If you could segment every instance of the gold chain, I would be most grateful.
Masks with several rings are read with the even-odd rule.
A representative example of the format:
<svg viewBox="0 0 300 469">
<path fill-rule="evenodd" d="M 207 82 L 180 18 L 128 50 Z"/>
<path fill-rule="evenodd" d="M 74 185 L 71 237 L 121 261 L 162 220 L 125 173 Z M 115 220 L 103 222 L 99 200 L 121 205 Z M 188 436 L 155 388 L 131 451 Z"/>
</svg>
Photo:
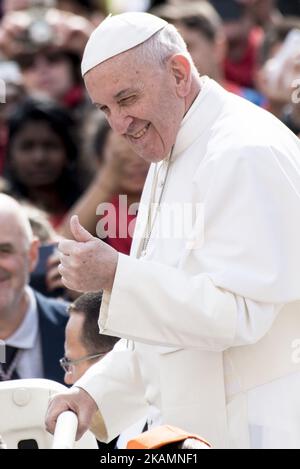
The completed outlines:
<svg viewBox="0 0 300 469">
<path fill-rule="evenodd" d="M 156 192 L 159 173 L 157 170 L 157 163 L 155 169 L 152 186 L 150 199 L 150 203 L 147 216 L 147 221 L 145 233 L 142 244 L 141 251 L 141 256 L 145 256 L 148 245 L 156 220 L 160 207 L 163 195 L 168 178 L 169 170 L 173 151 L 173 147 L 167 162 L 167 167 L 165 177 L 163 183 L 162 189 L 158 200 L 157 205 L 154 216 L 152 221 L 152 206 L 155 201 L 155 194 Z"/>
</svg>

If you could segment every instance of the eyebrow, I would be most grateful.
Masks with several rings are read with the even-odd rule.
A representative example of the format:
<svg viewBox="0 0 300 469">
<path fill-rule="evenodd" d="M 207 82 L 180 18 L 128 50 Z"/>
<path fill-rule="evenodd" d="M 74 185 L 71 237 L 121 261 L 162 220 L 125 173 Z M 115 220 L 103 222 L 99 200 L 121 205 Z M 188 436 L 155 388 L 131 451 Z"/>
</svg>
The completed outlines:
<svg viewBox="0 0 300 469">
<path fill-rule="evenodd" d="M 115 99 L 119 99 L 122 98 L 127 95 L 131 93 L 135 93 L 138 91 L 132 88 L 127 88 L 123 90 L 122 90 L 112 97 Z M 92 103 L 97 106 L 103 107 L 101 106 L 104 106 L 100 103 L 96 102 Z"/>
<path fill-rule="evenodd" d="M 129 88 L 122 90 L 114 96 L 114 99 L 119 99 L 123 97 L 128 94 L 135 92 L 136 91 L 132 88 Z"/>
<path fill-rule="evenodd" d="M 13 249 L 13 245 L 10 243 L 0 243 L 0 250 L 3 249 Z"/>
</svg>

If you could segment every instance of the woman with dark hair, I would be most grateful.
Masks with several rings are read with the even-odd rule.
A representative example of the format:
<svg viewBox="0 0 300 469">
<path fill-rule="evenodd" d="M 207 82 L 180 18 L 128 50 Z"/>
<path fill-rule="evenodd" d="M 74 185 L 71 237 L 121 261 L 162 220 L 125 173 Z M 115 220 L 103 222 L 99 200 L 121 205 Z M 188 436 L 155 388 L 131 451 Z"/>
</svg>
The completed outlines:
<svg viewBox="0 0 300 469">
<path fill-rule="evenodd" d="M 78 180 L 78 147 L 74 137 L 74 124 L 67 111 L 50 102 L 26 100 L 11 117 L 8 123 L 8 142 L 5 174 L 12 187 L 13 194 L 29 201 L 49 214 L 52 224 L 56 227 L 62 222 L 64 215 L 77 199 L 82 192 Z"/>
</svg>

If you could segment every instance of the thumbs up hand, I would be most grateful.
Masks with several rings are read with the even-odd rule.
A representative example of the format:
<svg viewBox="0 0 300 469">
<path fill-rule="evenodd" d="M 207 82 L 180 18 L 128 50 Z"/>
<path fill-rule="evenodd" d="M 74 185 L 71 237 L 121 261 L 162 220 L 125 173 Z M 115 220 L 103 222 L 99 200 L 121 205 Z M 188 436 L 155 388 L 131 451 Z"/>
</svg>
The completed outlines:
<svg viewBox="0 0 300 469">
<path fill-rule="evenodd" d="M 64 240 L 60 242 L 58 248 L 60 255 L 60 265 L 58 269 L 62 277 L 62 281 L 67 288 L 80 292 L 95 292 L 101 289 L 111 291 L 113 285 L 118 259 L 118 252 L 114 249 L 99 239 L 91 235 L 85 228 L 81 226 L 78 218 L 75 214 L 70 221 L 70 228 L 75 240 Z"/>
<path fill-rule="evenodd" d="M 93 240 L 94 238 L 85 228 L 81 226 L 77 215 L 75 215 L 71 217 L 70 224 L 70 228 L 74 238 L 76 241 L 85 243 L 86 242 Z"/>
</svg>

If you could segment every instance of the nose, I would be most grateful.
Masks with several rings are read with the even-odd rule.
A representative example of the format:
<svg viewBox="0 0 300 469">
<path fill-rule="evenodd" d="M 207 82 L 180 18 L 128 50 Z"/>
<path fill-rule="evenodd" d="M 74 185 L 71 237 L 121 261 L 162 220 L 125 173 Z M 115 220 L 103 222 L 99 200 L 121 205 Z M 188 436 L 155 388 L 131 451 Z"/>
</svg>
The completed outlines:
<svg viewBox="0 0 300 469">
<path fill-rule="evenodd" d="M 39 70 L 40 72 L 47 71 L 48 73 L 49 67 L 49 63 L 43 55 L 38 55 L 35 59 L 34 63 L 35 69 Z"/>
<path fill-rule="evenodd" d="M 69 385 L 73 385 L 75 381 L 74 381 L 73 377 L 73 373 L 65 373 L 64 378 L 64 380 L 65 384 Z"/>
<path fill-rule="evenodd" d="M 46 160 L 47 160 L 47 158 L 45 150 L 42 145 L 37 145 L 32 149 L 31 156 L 32 160 L 37 164 L 42 163 Z"/>
<path fill-rule="evenodd" d="M 129 127 L 133 121 L 133 118 L 125 113 L 124 112 L 123 110 L 118 110 L 120 111 L 111 112 L 111 115 L 110 115 L 108 120 L 111 127 L 114 131 L 120 135 L 122 135 L 126 133 Z"/>
</svg>

